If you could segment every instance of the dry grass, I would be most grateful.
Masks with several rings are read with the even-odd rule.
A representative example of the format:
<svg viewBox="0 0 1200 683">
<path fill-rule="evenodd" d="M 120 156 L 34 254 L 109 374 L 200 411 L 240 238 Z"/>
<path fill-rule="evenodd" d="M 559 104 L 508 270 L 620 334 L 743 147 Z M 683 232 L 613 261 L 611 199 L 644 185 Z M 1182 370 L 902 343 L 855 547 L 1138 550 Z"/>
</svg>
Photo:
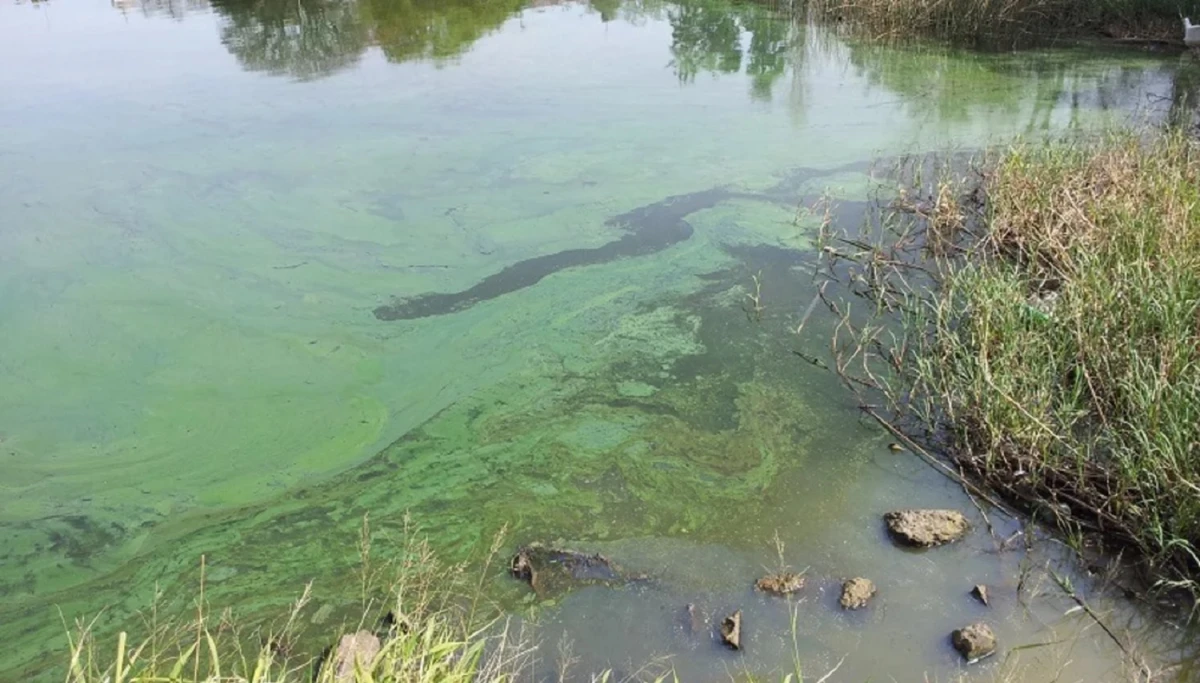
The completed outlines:
<svg viewBox="0 0 1200 683">
<path fill-rule="evenodd" d="M 358 621 L 321 634 L 305 633 L 311 592 L 310 585 L 287 613 L 270 627 L 243 627 L 232 610 L 214 613 L 204 598 L 203 578 L 196 598 L 194 615 L 183 619 L 163 617 L 154 606 L 145 616 L 143 634 L 132 637 L 124 631 L 112 639 L 102 638 L 93 629 L 96 622 L 77 621 L 68 634 L 70 644 L 65 683 L 505 683 L 546 679 L 547 672 L 554 671 L 558 681 L 577 680 L 593 683 L 680 683 L 667 659 L 654 660 L 627 674 L 575 672 L 569 643 L 563 642 L 547 662 L 532 635 L 508 619 L 485 596 L 485 580 L 492 575 L 505 536 L 499 535 L 487 552 L 478 573 L 466 571 L 466 565 L 448 565 L 438 560 L 423 536 L 406 522 L 401 554 L 393 560 L 378 562 L 371 556 L 372 536 L 365 517 L 360 541 L 363 607 Z M 379 637 L 382 647 L 374 657 L 354 663 L 343 679 L 337 679 L 333 649 L 315 656 L 302 648 L 315 641 L 336 645 L 341 635 L 365 631 Z M 792 603 L 793 670 L 771 678 L 784 683 L 801 682 L 797 629 L 799 603 Z M 730 672 L 729 681 L 756 679 Z"/>
<path fill-rule="evenodd" d="M 956 468 L 1050 523 L 1136 550 L 1160 586 L 1195 588 L 1200 577 L 1200 231 L 1200 144 L 1179 132 L 1140 136 L 1122 132 L 1094 142 L 1015 146 L 984 166 L 988 170 L 969 184 L 947 177 L 901 197 L 898 241 L 861 250 L 855 260 L 855 289 L 875 303 L 874 315 L 845 320 L 838 368 L 854 388 L 880 387 L 908 433 L 948 454 Z"/>
<path fill-rule="evenodd" d="M 461 565 L 449 566 L 438 561 L 421 535 L 406 532 L 401 555 L 393 561 L 371 565 L 369 531 L 364 520 L 363 569 L 364 608 L 359 622 L 326 634 L 327 642 L 335 643 L 339 635 L 365 629 L 378 635 L 383 645 L 376 656 L 353 667 L 352 683 L 507 683 L 516 679 L 534 660 L 536 649 L 525 634 L 516 629 L 482 598 L 482 583 L 471 578 Z M 164 619 L 154 608 L 145 616 L 143 634 L 134 638 L 122 631 L 112 643 L 100 639 L 92 628 L 94 622 L 77 622 L 71 631 L 67 683 L 281 683 L 287 681 L 334 682 L 335 667 L 322 664 L 322 657 L 296 652 L 298 644 L 316 635 L 304 632 L 311 587 L 306 589 L 290 611 L 270 628 L 243 628 L 231 609 L 215 614 L 205 600 L 202 580 L 191 619 Z M 487 575 L 500 545 L 496 543 L 487 556 L 481 576 Z"/>
<path fill-rule="evenodd" d="M 1181 15 L 1200 15 L 1200 4 L 1194 0 L 809 0 L 808 6 L 819 18 L 846 22 L 878 39 L 934 38 L 977 46 L 1005 48 L 1063 35 L 1075 36 L 1098 33 L 1119 38 L 1148 38 L 1182 42 Z"/>
<path fill-rule="evenodd" d="M 978 260 L 952 271 L 930 320 L 934 334 L 920 372 L 931 385 L 946 390 L 944 407 L 958 448 L 985 474 L 1003 473 L 997 483 L 1012 495 L 1046 497 L 1052 508 L 1137 547 L 1168 578 L 1191 581 L 1200 571 L 1195 549 L 1200 540 L 1200 150 L 1191 139 L 1173 132 L 1147 141 L 1129 135 L 1110 138 L 1098 145 L 1015 149 L 1006 156 L 989 182 L 990 223 Z"/>
</svg>

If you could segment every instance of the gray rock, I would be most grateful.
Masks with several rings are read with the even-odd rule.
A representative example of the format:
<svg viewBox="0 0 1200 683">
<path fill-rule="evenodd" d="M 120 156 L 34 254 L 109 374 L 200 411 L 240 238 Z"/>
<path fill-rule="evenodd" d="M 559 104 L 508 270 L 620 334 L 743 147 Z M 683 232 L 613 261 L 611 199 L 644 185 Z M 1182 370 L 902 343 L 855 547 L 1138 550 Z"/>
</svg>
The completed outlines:
<svg viewBox="0 0 1200 683">
<path fill-rule="evenodd" d="M 953 510 L 903 510 L 890 512 L 884 515 L 888 530 L 897 541 L 907 545 L 919 547 L 932 547 L 956 541 L 963 537 L 969 529 L 969 524 L 963 513 Z"/>
<path fill-rule="evenodd" d="M 954 631 L 951 635 L 951 641 L 954 647 L 969 663 L 977 661 L 994 653 L 997 646 L 997 639 L 991 627 L 981 622 Z"/>
<path fill-rule="evenodd" d="M 972 589 L 971 594 L 974 597 L 985 606 L 989 606 L 989 599 L 987 585 L 979 584 Z"/>
<path fill-rule="evenodd" d="M 381 649 L 381 642 L 378 637 L 365 630 L 361 630 L 356 633 L 344 635 L 341 639 L 331 662 L 334 669 L 334 680 L 338 683 L 349 683 L 355 680 L 355 674 L 356 666 L 368 671 L 373 667 L 374 661 Z"/>
</svg>

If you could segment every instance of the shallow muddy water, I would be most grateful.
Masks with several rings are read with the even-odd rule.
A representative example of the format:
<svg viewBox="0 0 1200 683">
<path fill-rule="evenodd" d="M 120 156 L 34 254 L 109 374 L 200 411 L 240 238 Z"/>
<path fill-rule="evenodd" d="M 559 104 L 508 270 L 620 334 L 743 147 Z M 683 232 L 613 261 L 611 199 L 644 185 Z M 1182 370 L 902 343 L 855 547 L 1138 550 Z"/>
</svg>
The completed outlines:
<svg viewBox="0 0 1200 683">
<path fill-rule="evenodd" d="M 316 609 L 356 602 L 359 524 L 368 511 L 385 557 L 407 510 L 445 556 L 464 558 L 507 524 L 512 542 L 555 539 L 607 554 L 656 578 L 639 588 L 589 588 L 538 603 L 516 582 L 497 576 L 493 593 L 550 641 L 573 640 L 578 674 L 670 656 L 685 682 L 788 669 L 794 653 L 787 605 L 749 590 L 783 542 L 785 562 L 810 575 L 794 642 L 809 676 L 846 661 L 831 680 L 950 680 L 966 671 L 945 641 L 948 630 L 984 616 L 997 626 L 1003 654 L 969 670 L 982 681 L 1017 669 L 1018 681 L 1118 679 L 1121 652 L 1071 601 L 1046 585 L 1039 599 L 1017 600 L 1022 567 L 1051 563 L 1158 662 L 1179 658 L 1185 637 L 1134 605 L 1101 593 L 1055 544 L 1000 554 L 963 492 L 909 454 L 894 454 L 835 381 L 791 352 L 824 353 L 830 322 L 820 315 L 793 333 L 813 294 L 815 220 L 802 210 L 827 192 L 839 198 L 837 220 L 860 222 L 875 160 L 1065 132 L 1088 132 L 1125 117 L 1179 116 L 1199 80 L 1185 58 L 1076 49 L 990 55 L 860 44 L 755 4 L 713 2 L 574 2 L 367 0 L 0 3 L 0 361 L 0 680 L 56 675 L 64 639 L 60 618 L 105 611 L 100 627 L 113 628 L 150 603 L 158 585 L 173 604 L 186 604 L 205 556 L 210 601 L 255 617 L 283 607 L 312 579 Z M 918 505 L 969 509 L 977 527 L 965 543 L 924 554 L 901 551 L 886 541 L 878 516 L 890 508 Z M 709 615 L 745 610 L 747 649 L 737 655 L 679 632 L 678 610 L 692 602 Z M 855 574 L 874 578 L 880 593 L 870 610 L 846 614 L 835 608 L 837 582 Z M 988 612 L 966 595 L 975 582 L 994 586 Z M 762 316 L 744 311 L 760 273 Z M 996 512 L 998 534 L 1019 528 Z"/>
</svg>

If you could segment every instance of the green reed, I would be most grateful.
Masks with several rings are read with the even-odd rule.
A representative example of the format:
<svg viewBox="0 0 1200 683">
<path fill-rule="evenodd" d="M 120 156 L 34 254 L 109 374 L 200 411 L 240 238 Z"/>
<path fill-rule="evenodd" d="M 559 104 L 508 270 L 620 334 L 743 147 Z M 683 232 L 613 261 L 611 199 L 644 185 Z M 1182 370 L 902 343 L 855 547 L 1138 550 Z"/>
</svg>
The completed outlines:
<svg viewBox="0 0 1200 683">
<path fill-rule="evenodd" d="M 1181 132 L 1144 134 L 1114 133 L 1099 141 L 1017 145 L 985 165 L 973 188 L 942 180 L 917 197 L 904 194 L 896 206 L 911 217 L 903 235 L 921 246 L 921 257 L 905 264 L 895 248 L 874 250 L 873 261 L 886 264 L 859 277 L 884 310 L 900 311 L 901 331 L 886 344 L 877 321 L 855 328 L 874 331 L 854 343 L 859 357 L 874 353 L 901 381 L 877 381 L 915 434 L 947 452 L 955 466 L 1046 520 L 1073 532 L 1091 532 L 1119 547 L 1134 547 L 1160 585 L 1194 588 L 1200 575 L 1200 301 L 1200 143 Z M 930 277 L 918 287 L 915 267 Z"/>
</svg>

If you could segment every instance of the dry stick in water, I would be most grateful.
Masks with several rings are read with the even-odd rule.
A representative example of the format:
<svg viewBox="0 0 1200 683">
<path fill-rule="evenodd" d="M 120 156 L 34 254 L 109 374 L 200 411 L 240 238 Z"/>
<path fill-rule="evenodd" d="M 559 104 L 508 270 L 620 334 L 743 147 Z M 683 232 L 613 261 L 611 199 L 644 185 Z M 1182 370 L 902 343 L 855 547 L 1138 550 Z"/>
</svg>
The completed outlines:
<svg viewBox="0 0 1200 683">
<path fill-rule="evenodd" d="M 1075 602 L 1088 616 L 1094 620 L 1117 645 L 1126 657 L 1132 656 L 1127 646 L 1111 629 L 1074 589 L 1070 584 L 1069 580 L 1055 572 L 1047 568 L 1053 578 L 1063 592 Z"/>
<path fill-rule="evenodd" d="M 860 378 L 853 377 L 846 372 L 846 368 L 864 348 L 860 343 L 851 358 L 845 362 L 835 361 L 836 372 L 848 384 L 859 400 L 861 409 L 938 471 L 960 485 L 974 506 L 978 509 L 986 524 L 992 537 L 996 539 L 995 531 L 989 517 L 977 500 L 976 495 L 995 507 L 1014 517 L 1014 512 L 978 487 L 970 483 L 961 472 L 957 472 L 928 452 L 882 416 L 870 405 L 866 403 L 861 395 L 851 382 L 872 388 L 879 388 L 878 382 L 873 386 Z M 843 325 L 853 326 L 849 321 L 849 315 L 842 312 L 835 302 L 825 295 L 827 280 L 817 292 L 817 297 L 822 300 L 833 313 L 841 318 L 837 329 L 840 330 Z M 833 350 L 835 357 L 840 359 L 841 355 L 834 346 Z M 830 343 L 836 345 L 836 329 L 835 338 Z M 863 363 L 866 368 L 866 358 L 864 353 Z"/>
<path fill-rule="evenodd" d="M 979 505 L 972 493 L 996 508 L 1003 511 L 1013 517 L 1017 516 L 1015 512 L 995 499 L 927 451 L 887 420 L 877 413 L 873 407 L 864 404 L 859 408 L 864 412 L 869 415 L 910 449 L 941 473 L 961 486 L 978 509 Z"/>
<path fill-rule="evenodd" d="M 795 331 L 796 336 L 800 335 L 806 323 L 810 317 L 821 298 L 828 281 L 822 282 L 822 284 L 817 293 L 813 298 L 803 315 Z"/>
<path fill-rule="evenodd" d="M 957 472 L 931 454 L 878 413 L 871 405 L 861 399 L 865 398 L 851 385 L 851 381 L 872 388 L 870 384 L 861 379 L 849 375 L 844 371 L 850 360 L 843 363 L 835 361 L 836 371 L 851 388 L 859 400 L 861 410 L 872 417 L 883 427 L 938 471 L 960 485 L 969 498 L 984 518 L 993 537 L 995 533 L 990 520 L 972 493 L 1011 516 L 1016 516 L 1015 512 L 989 495 L 980 488 L 969 482 L 961 473 Z M 824 284 L 818 291 L 817 295 L 841 320 L 837 329 L 848 323 L 849 316 L 843 313 L 835 303 L 825 295 Z M 834 347 L 835 358 L 842 356 Z M 852 360 L 861 350 L 861 346 L 850 359 Z M 836 340 L 831 340 L 831 344 L 836 344 Z"/>
</svg>

